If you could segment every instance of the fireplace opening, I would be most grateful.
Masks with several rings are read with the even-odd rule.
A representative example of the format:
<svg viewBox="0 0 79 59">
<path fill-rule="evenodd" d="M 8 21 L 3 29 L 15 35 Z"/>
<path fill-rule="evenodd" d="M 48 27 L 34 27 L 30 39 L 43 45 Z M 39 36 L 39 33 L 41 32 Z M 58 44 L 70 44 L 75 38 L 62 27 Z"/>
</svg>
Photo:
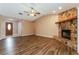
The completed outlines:
<svg viewBox="0 0 79 59">
<path fill-rule="evenodd" d="M 71 37 L 71 31 L 69 30 L 64 30 L 66 29 L 62 30 L 62 34 L 61 34 L 63 38 L 69 39 L 70 41 Z"/>
</svg>

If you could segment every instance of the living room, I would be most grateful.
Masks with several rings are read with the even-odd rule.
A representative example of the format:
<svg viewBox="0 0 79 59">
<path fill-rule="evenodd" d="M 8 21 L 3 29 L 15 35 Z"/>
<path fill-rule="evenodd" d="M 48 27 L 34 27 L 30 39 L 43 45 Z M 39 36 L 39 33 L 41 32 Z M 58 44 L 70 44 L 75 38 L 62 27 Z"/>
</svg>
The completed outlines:
<svg viewBox="0 0 79 59">
<path fill-rule="evenodd" d="M 78 14 L 78 10 L 79 4 L 75 3 L 65 3 L 67 4 L 63 3 L 1 3 L 0 6 L 1 10 L 0 8 L 0 45 L 1 43 L 0 47 L 1 51 L 0 49 L 0 54 L 3 55 L 17 55 L 15 54 L 20 55 L 77 55 L 79 50 L 78 47 L 79 49 L 78 45 L 79 45 L 77 38 L 78 33 L 77 32 L 77 26 Z"/>
</svg>

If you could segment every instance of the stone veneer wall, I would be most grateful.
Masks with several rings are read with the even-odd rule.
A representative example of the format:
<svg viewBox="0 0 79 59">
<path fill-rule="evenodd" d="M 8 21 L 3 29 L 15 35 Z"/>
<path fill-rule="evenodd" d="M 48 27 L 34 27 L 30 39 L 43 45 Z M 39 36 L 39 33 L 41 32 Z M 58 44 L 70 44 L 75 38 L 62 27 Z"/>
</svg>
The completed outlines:
<svg viewBox="0 0 79 59">
<path fill-rule="evenodd" d="M 68 40 L 69 46 L 76 50 L 77 48 L 77 9 L 75 8 L 71 8 L 73 9 L 70 9 L 59 14 L 59 24 L 58 22 L 59 26 L 59 37 L 63 37 L 61 35 L 61 31 L 62 29 L 66 29 L 71 30 L 71 40 Z"/>
</svg>

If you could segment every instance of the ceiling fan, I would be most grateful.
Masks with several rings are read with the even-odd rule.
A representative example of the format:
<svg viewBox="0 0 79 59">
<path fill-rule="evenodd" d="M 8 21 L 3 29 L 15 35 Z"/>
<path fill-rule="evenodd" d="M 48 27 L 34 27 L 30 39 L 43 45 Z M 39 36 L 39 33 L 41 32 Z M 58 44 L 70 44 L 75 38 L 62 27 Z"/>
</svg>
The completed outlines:
<svg viewBox="0 0 79 59">
<path fill-rule="evenodd" d="M 23 15 L 24 12 L 25 14 L 26 12 L 28 16 L 36 16 L 40 14 L 40 12 L 39 12 L 32 7 L 31 8 L 30 6 L 31 10 L 30 12 L 26 11 L 23 11 L 23 13 L 20 13 L 18 14 Z"/>
</svg>

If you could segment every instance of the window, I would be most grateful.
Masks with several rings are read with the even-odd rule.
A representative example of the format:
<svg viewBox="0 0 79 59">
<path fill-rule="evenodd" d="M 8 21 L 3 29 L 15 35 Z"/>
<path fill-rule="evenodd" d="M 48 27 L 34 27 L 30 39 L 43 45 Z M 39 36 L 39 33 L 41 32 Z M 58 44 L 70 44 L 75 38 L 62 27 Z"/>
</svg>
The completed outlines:
<svg viewBox="0 0 79 59">
<path fill-rule="evenodd" d="M 8 24 L 8 30 L 11 30 L 11 24 Z"/>
</svg>

